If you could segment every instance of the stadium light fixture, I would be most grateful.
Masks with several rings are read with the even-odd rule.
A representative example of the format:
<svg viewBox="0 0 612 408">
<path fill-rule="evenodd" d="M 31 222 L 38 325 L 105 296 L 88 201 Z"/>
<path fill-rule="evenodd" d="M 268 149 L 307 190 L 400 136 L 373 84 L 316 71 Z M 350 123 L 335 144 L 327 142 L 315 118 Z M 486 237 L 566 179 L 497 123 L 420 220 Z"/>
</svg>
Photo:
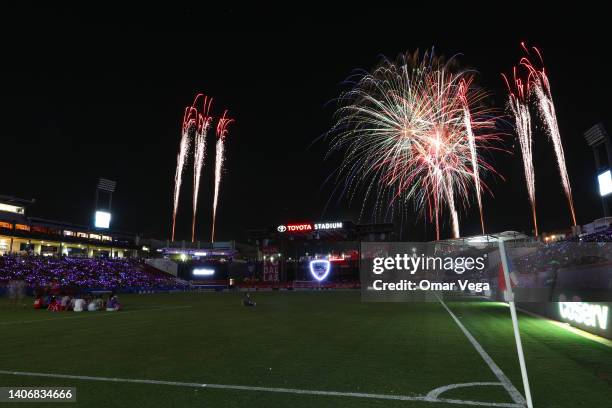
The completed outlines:
<svg viewBox="0 0 612 408">
<path fill-rule="evenodd" d="M 600 192 L 600 196 L 604 197 L 612 193 L 612 173 L 610 170 L 606 170 L 606 171 L 598 175 L 599 188 Z"/>
<path fill-rule="evenodd" d="M 103 178 L 99 178 L 97 189 L 104 191 L 111 193 L 115 192 L 117 182 Z"/>
<path fill-rule="evenodd" d="M 96 228 L 108 229 L 110 225 L 111 217 L 111 213 L 104 211 L 96 211 L 95 216 L 95 222 L 94 224 Z"/>
<path fill-rule="evenodd" d="M 598 123 L 587 130 L 583 134 L 588 145 L 592 147 L 597 146 L 605 142 L 608 137 L 607 133 L 602 123 Z"/>
</svg>

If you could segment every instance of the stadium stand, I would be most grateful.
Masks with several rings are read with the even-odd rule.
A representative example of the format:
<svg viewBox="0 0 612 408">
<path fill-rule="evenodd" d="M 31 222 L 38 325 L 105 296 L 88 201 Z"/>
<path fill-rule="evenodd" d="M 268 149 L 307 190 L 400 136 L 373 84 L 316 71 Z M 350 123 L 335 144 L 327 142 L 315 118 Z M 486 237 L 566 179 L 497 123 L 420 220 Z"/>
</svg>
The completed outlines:
<svg viewBox="0 0 612 408">
<path fill-rule="evenodd" d="M 607 228 L 607 229 L 595 232 L 591 234 L 586 235 L 582 235 L 579 239 L 583 242 L 612 242 L 612 228 Z M 579 240 L 576 237 L 575 240 Z"/>
<path fill-rule="evenodd" d="M 125 292 L 149 289 L 178 289 L 184 286 L 183 282 L 171 275 L 151 267 L 139 261 L 124 259 L 51 257 L 6 255 L 0 257 L 0 287 L 6 286 L 10 280 L 24 280 L 29 288 L 43 287 L 48 285 L 57 284 L 62 287 L 74 287 L 92 289 L 120 289 Z"/>
</svg>

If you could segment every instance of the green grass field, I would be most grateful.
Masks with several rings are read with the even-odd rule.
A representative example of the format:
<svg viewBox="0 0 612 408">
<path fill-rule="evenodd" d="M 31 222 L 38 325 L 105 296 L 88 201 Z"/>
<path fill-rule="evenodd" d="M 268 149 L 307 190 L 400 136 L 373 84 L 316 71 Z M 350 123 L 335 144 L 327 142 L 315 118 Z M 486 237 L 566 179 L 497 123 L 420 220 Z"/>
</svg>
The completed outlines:
<svg viewBox="0 0 612 408">
<path fill-rule="evenodd" d="M 77 386 L 77 403 L 71 405 L 90 408 L 127 407 L 416 407 L 517 406 L 496 376 L 441 303 L 361 303 L 359 292 L 256 292 L 257 308 L 242 308 L 238 293 L 198 293 L 121 296 L 126 310 L 118 313 L 54 313 L 24 308 L 12 311 L 6 299 L 0 299 L 0 386 Z M 604 407 L 612 402 L 612 348 L 567 331 L 547 321 L 520 314 L 520 324 L 535 407 Z M 471 301 L 446 304 L 518 390 L 523 390 L 508 308 L 500 304 Z M 424 397 L 438 387 L 474 382 L 495 384 L 453 388 L 428 401 Z M 0 403 L 0 406 L 68 406 L 64 404 Z M 53 376 L 19 375 L 7 372 L 46 373 Z M 317 391 L 339 392 L 334 395 L 323 395 Z M 218 388 L 202 387 L 196 384 L 214 384 Z M 174 382 L 153 384 L 150 380 Z M 241 389 L 232 386 L 262 387 Z"/>
</svg>

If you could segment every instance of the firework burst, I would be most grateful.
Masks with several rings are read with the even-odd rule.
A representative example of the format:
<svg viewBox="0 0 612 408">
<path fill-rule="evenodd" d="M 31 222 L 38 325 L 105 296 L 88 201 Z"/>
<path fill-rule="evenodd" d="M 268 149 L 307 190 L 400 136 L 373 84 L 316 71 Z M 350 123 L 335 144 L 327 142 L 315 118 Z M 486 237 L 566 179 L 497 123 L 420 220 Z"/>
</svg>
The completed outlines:
<svg viewBox="0 0 612 408">
<path fill-rule="evenodd" d="M 508 104 L 515 120 L 515 129 L 521 150 L 528 195 L 531 205 L 533 222 L 536 236 L 538 235 L 538 229 L 536 213 L 535 178 L 533 163 L 531 117 L 528 104 L 529 92 L 526 82 L 517 76 L 516 66 L 513 70 L 513 75 L 512 80 L 502 74 L 509 91 L 509 99 Z"/>
<path fill-rule="evenodd" d="M 214 242 L 216 217 L 216 213 L 223 168 L 225 157 L 225 142 L 228 132 L 227 128 L 234 120 L 226 117 L 227 111 L 225 111 L 222 117 L 219 119 L 216 130 L 217 138 L 216 147 L 215 170 L 214 196 L 213 201 L 213 214 L 211 238 L 211 242 Z"/>
<path fill-rule="evenodd" d="M 420 57 L 418 53 L 403 55 L 395 62 L 384 59 L 379 67 L 372 72 L 360 76 L 352 88 L 340 98 L 341 104 L 336 113 L 336 123 L 331 132 L 333 136 L 330 152 L 345 151 L 344 160 L 337 172 L 342 185 L 342 191 L 352 199 L 361 191 L 365 192 L 362 208 L 362 216 L 369 197 L 374 199 L 374 217 L 385 216 L 412 203 L 419 214 L 435 223 L 436 237 L 440 238 L 440 221 L 444 207 L 449 212 L 454 238 L 459 236 L 459 217 L 457 205 L 468 208 L 474 189 L 481 209 L 481 189 L 486 188 L 480 177 L 480 171 L 494 171 L 478 151 L 492 148 L 491 142 L 500 139 L 495 130 L 495 118 L 482 102 L 487 93 L 472 86 L 473 72 L 455 69 L 453 60 L 447 62 L 430 52 Z"/>
<path fill-rule="evenodd" d="M 195 231 L 198 202 L 201 175 L 204 165 L 206 149 L 206 137 L 212 121 L 212 116 L 210 115 L 210 111 L 213 99 L 199 94 L 196 98 L 196 102 L 199 97 L 203 97 L 202 106 L 202 112 L 197 114 L 197 124 L 195 132 L 194 155 L 193 193 L 192 235 L 192 242 L 195 242 Z"/>
<path fill-rule="evenodd" d="M 576 219 L 573 201 L 570 181 L 567 171 L 565 157 L 554 104 L 549 81 L 544 67 L 542 55 L 536 47 L 531 47 L 537 55 L 541 68 L 536 68 L 529 58 L 523 57 L 519 63 L 529 70 L 528 86 L 532 94 L 534 94 L 537 102 L 538 111 L 542 120 L 545 124 L 548 135 L 552 142 L 559 169 L 562 184 L 568 203 L 574 227 L 576 224 Z M 524 43 L 520 44 L 529 56 L 529 51 Z"/>
</svg>

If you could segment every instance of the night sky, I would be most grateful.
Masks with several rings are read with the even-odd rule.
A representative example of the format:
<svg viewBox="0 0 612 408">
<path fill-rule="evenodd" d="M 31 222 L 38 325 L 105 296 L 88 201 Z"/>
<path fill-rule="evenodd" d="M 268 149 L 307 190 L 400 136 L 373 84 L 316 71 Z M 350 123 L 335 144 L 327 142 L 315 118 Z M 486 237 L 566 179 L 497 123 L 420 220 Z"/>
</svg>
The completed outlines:
<svg viewBox="0 0 612 408">
<path fill-rule="evenodd" d="M 315 141 L 331 127 L 334 100 L 345 87 L 342 82 L 356 69 L 371 69 L 383 54 L 391 58 L 404 51 L 434 47 L 437 52 L 449 56 L 459 53 L 460 64 L 479 70 L 478 83 L 491 91 L 493 104 L 503 110 L 507 97 L 500 72 L 508 72 L 521 56 L 520 40 L 542 48 L 552 87 L 579 223 L 585 224 L 602 215 L 591 148 L 586 145 L 582 132 L 602 120 L 609 130 L 611 87 L 607 23 L 577 12 L 550 21 L 546 14 L 521 12 L 513 16 L 491 11 L 489 15 L 440 15 L 440 11 L 394 10 L 324 13 L 311 7 L 307 10 L 256 9 L 102 10 L 8 9 L 2 13 L 2 54 L 0 68 L 0 171 L 0 194 L 37 199 L 29 215 L 88 225 L 92 214 L 95 188 L 99 176 L 118 181 L 113 201 L 113 228 L 163 239 L 170 237 L 173 183 L 183 110 L 198 91 L 214 97 L 214 113 L 227 109 L 237 122 L 230 127 L 225 177 L 222 184 L 216 238 L 245 240 L 247 229 L 266 227 L 281 222 L 311 220 L 357 220 L 359 201 L 349 208 L 347 200 L 330 197 L 331 185 L 324 182 L 339 164 L 340 155 L 324 160 L 328 144 Z M 497 154 L 489 158 L 506 180 L 487 178 L 495 197 L 485 197 L 485 220 L 489 231 L 532 230 L 519 146 L 510 136 L 505 143 L 512 155 Z M 540 230 L 547 231 L 565 228 L 571 223 L 552 148 L 540 127 L 534 130 L 536 185 Z M 210 133 L 200 196 L 198 238 L 210 239 L 214 136 Z M 192 171 L 189 166 L 182 193 L 177 238 L 190 239 Z M 410 220 L 403 224 L 402 239 L 432 240 L 434 232 L 420 221 Z M 476 207 L 461 216 L 462 236 L 480 232 Z M 443 235 L 451 235 L 447 225 Z"/>
</svg>

